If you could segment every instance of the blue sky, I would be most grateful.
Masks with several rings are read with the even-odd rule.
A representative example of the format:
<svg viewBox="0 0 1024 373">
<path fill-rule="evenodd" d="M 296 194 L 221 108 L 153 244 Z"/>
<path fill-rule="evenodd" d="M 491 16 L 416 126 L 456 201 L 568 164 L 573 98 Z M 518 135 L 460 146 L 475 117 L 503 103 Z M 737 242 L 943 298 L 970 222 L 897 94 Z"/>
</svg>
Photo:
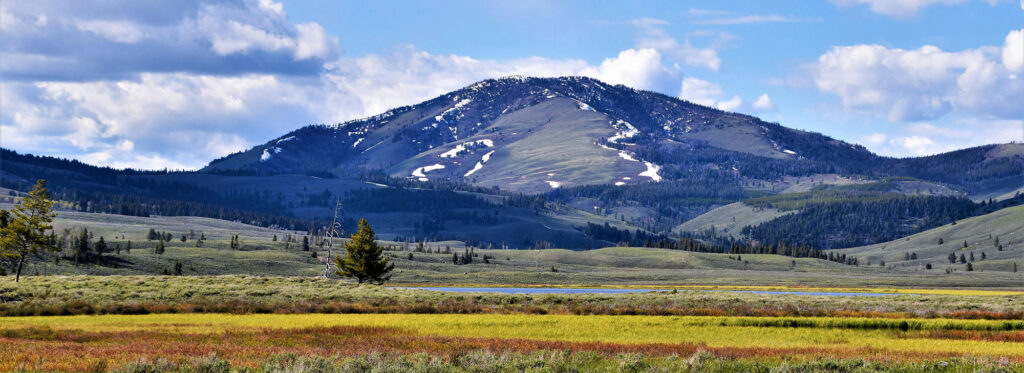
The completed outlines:
<svg viewBox="0 0 1024 373">
<path fill-rule="evenodd" d="M 480 80 L 505 75 L 582 75 L 659 92 L 862 144 L 879 154 L 899 156 L 925 155 L 980 144 L 1024 140 L 1024 5 L 1023 1 L 919 0 L 607 2 L 583 1 L 285 1 L 255 0 L 148 2 L 114 0 L 100 3 L 38 1 L 2 4 L 0 11 L 0 146 L 26 152 L 74 158 L 102 166 L 151 168 L 197 168 L 216 157 L 253 146 L 306 124 L 338 122 L 378 113 L 395 106 L 415 103 Z"/>
</svg>

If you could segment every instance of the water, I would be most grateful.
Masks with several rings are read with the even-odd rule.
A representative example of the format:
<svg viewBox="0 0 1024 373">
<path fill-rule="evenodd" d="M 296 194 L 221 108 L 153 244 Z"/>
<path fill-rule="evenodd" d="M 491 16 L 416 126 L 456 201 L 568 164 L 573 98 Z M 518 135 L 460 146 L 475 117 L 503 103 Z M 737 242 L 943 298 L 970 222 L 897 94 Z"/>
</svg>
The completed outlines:
<svg viewBox="0 0 1024 373">
<path fill-rule="evenodd" d="M 609 288 L 554 288 L 532 287 L 411 287 L 405 289 L 414 289 L 449 292 L 493 293 L 500 294 L 608 294 L 639 293 L 659 291 L 666 291 L 662 289 Z"/>
<path fill-rule="evenodd" d="M 620 288 L 572 288 L 528 287 L 410 287 L 409 289 L 465 293 L 525 294 L 613 294 L 659 292 L 670 291 L 666 289 Z M 911 294 L 881 293 L 846 292 L 798 291 L 767 291 L 745 290 L 700 290 L 704 291 L 720 291 L 738 293 L 744 293 L 778 295 L 834 296 L 859 297 L 868 297 L 909 295 Z"/>
</svg>

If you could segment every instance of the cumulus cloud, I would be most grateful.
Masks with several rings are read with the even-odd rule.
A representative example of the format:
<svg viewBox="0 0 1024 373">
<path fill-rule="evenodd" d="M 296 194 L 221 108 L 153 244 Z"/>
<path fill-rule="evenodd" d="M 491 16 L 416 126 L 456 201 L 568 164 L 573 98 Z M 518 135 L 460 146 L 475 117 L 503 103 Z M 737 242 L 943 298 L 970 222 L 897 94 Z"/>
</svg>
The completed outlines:
<svg viewBox="0 0 1024 373">
<path fill-rule="evenodd" d="M 755 111 L 764 112 L 774 111 L 778 109 L 767 94 L 762 94 L 752 105 L 752 107 Z"/>
<path fill-rule="evenodd" d="M 735 111 L 740 110 L 744 103 L 743 99 L 737 95 L 725 100 L 721 99 L 723 92 L 721 88 L 718 84 L 708 81 L 692 77 L 688 77 L 683 80 L 680 91 L 679 98 L 701 105 L 710 107 L 714 107 L 724 111 Z"/>
<path fill-rule="evenodd" d="M 606 59 L 597 67 L 585 69 L 582 74 L 613 84 L 621 84 L 636 88 L 657 90 L 662 85 L 668 82 L 669 78 L 678 74 L 679 70 L 666 67 L 661 60 L 661 54 L 653 48 L 642 48 L 640 49 L 628 49 L 621 52 L 615 57 Z"/>
<path fill-rule="evenodd" d="M 335 58 L 339 49 L 336 39 L 326 34 L 320 26 L 314 23 L 295 25 L 289 22 L 281 4 L 267 0 L 139 2 L 116 1 L 99 3 L 39 0 L 5 3 L 0 13 L 4 26 L 0 31 L 4 41 L 0 48 L 0 56 L 5 62 L 0 69 L 6 80 L 73 80 L 120 79 L 144 72 L 188 72 L 197 74 L 238 75 L 257 73 L 272 73 L 296 75 L 315 75 L 320 73 L 325 62 Z"/>
<path fill-rule="evenodd" d="M 818 89 L 838 96 L 845 107 L 883 113 L 890 121 L 909 121 L 933 119 L 952 113 L 961 113 L 1000 118 L 1024 118 L 1024 80 L 1013 73 L 1020 70 L 1019 58 L 1015 55 L 1012 47 L 983 47 L 956 52 L 947 52 L 933 46 L 924 46 L 914 50 L 889 48 L 878 45 L 856 45 L 836 47 L 819 57 L 817 62 L 809 66 Z M 1012 45 L 1022 32 L 1016 30 L 1006 36 L 1006 45 Z"/>
<path fill-rule="evenodd" d="M 670 59 L 677 60 L 687 65 L 707 68 L 717 72 L 721 67 L 721 61 L 716 50 L 708 47 L 702 48 L 691 45 L 689 41 L 680 42 L 662 28 L 669 23 L 662 20 L 650 18 L 631 19 L 630 23 L 638 28 L 641 32 L 637 41 L 637 47 L 643 49 L 653 49 Z"/>
<path fill-rule="evenodd" d="M 1020 30 L 1012 30 L 1007 36 L 1002 51 L 1002 62 L 1006 69 L 1012 72 L 1019 73 L 1024 72 L 1024 29 Z M 1022 7 L 1024 7 L 1024 0 L 1022 0 Z"/>
<path fill-rule="evenodd" d="M 931 155 L 974 146 L 997 143 L 1004 143 L 1021 140 L 1021 122 L 1017 120 L 1000 120 L 982 121 L 974 119 L 960 119 L 947 123 L 916 122 L 909 125 L 894 135 L 874 134 L 862 139 L 869 148 L 883 155 L 900 156 L 912 155 L 917 156 Z"/>
</svg>

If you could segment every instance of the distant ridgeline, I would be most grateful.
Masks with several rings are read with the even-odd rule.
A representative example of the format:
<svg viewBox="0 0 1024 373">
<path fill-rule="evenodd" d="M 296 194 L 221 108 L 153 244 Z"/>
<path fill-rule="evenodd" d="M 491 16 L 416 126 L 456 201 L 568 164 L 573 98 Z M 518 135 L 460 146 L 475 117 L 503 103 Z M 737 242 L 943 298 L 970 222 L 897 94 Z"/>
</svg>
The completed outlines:
<svg viewBox="0 0 1024 373">
<path fill-rule="evenodd" d="M 322 219 L 302 219 L 286 214 L 279 195 L 242 190 L 235 190 L 218 192 L 192 183 L 153 179 L 152 175 L 189 174 L 189 172 L 118 170 L 88 165 L 75 160 L 21 154 L 1 148 L 2 170 L 0 177 L 0 187 L 23 191 L 30 189 L 36 179 L 48 180 L 47 186 L 53 199 L 70 203 L 72 208 L 78 211 L 140 216 L 162 215 L 169 216 L 201 216 L 263 226 L 275 226 L 300 230 L 314 229 L 323 225 Z"/>
</svg>

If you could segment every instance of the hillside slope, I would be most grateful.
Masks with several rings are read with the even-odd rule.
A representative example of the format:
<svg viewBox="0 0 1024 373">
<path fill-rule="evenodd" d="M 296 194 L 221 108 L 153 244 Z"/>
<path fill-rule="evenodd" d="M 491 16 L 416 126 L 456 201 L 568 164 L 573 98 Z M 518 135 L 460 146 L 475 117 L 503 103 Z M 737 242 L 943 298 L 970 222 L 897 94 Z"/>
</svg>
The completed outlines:
<svg viewBox="0 0 1024 373">
<path fill-rule="evenodd" d="M 862 258 L 876 264 L 883 260 L 889 265 L 904 267 L 920 267 L 930 263 L 938 270 L 948 267 L 964 271 L 964 263 L 950 264 L 947 257 L 952 253 L 958 258 L 962 254 L 969 258 L 973 252 L 974 258 L 973 265 L 976 271 L 991 270 L 1012 271 L 1012 263 L 1017 262 L 1019 267 L 1024 265 L 1024 206 L 1016 206 L 1003 209 L 987 214 L 958 221 L 956 224 L 948 224 L 903 238 L 879 244 L 839 250 L 837 252 Z M 916 254 L 917 259 L 905 260 L 907 254 Z M 980 259 L 984 252 L 987 259 Z"/>
</svg>

